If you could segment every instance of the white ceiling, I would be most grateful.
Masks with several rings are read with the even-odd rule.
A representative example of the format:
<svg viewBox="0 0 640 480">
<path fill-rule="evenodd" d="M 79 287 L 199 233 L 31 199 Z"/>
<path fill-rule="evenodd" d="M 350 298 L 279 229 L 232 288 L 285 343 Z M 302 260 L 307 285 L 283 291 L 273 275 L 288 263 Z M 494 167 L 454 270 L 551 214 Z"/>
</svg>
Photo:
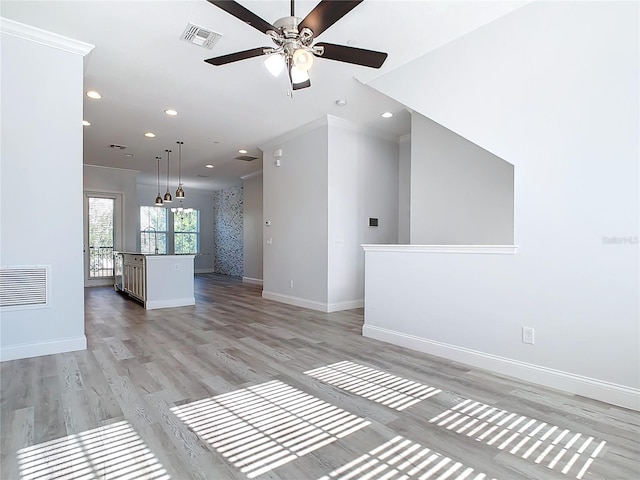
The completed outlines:
<svg viewBox="0 0 640 480">
<path fill-rule="evenodd" d="M 206 64 L 203 59 L 272 44 L 265 35 L 204 0 L 160 1 L 4 1 L 0 1 L 0 14 L 4 17 L 95 45 L 86 63 L 84 85 L 86 90 L 95 89 L 104 96 L 101 100 L 84 99 L 84 119 L 92 123 L 84 129 L 84 163 L 139 170 L 139 183 L 156 184 L 156 156 L 162 156 L 162 172 L 166 172 L 166 148 L 171 149 L 171 183 L 177 183 L 177 140 L 183 141 L 182 175 L 187 197 L 189 188 L 216 190 L 240 182 L 240 177 L 261 169 L 260 144 L 329 113 L 396 138 L 410 132 L 410 115 L 404 106 L 369 87 L 366 83 L 523 5 L 526 1 L 430 1 L 366 0 L 321 35 L 318 40 L 386 52 L 390 54 L 383 68 L 378 70 L 318 58 L 310 71 L 312 87 L 295 92 L 293 98 L 287 97 L 288 83 L 284 76 L 273 78 L 267 72 L 259 57 L 219 67 Z M 189 22 L 219 32 L 223 36 L 212 51 L 178 39 Z M 240 1 L 240 3 L 270 23 L 289 14 L 290 2 L 285 0 Z M 303 17 L 320 1 L 296 1 L 296 16 Z M 260 159 L 251 162 L 234 160 L 241 148 Z M 175 108 L 180 115 L 170 118 L 163 113 L 166 108 Z M 123 151 L 107 148 L 112 143 L 129 147 Z M 391 110 L 395 115 L 390 119 L 382 119 L 380 113 Z M 337 107 L 336 99 L 348 100 L 345 107 Z M 151 139 L 144 136 L 149 130 L 157 136 Z M 407 79 L 413 86 L 421 79 Z M 212 170 L 204 167 L 209 163 L 216 166 Z"/>
</svg>

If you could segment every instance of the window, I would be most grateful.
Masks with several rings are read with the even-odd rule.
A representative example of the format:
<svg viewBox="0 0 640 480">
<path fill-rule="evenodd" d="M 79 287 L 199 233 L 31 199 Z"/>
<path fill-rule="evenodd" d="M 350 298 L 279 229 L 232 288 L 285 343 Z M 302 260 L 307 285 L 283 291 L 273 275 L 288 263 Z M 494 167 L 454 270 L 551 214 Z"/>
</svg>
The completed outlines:
<svg viewBox="0 0 640 480">
<path fill-rule="evenodd" d="M 174 250 L 176 254 L 194 254 L 198 253 L 199 247 L 199 210 L 193 210 L 188 212 L 184 212 L 174 213 Z"/>
<path fill-rule="evenodd" d="M 140 251 L 143 253 L 154 253 L 167 254 L 167 228 L 168 224 L 167 217 L 167 209 L 160 207 L 154 207 L 140 206 Z"/>
</svg>

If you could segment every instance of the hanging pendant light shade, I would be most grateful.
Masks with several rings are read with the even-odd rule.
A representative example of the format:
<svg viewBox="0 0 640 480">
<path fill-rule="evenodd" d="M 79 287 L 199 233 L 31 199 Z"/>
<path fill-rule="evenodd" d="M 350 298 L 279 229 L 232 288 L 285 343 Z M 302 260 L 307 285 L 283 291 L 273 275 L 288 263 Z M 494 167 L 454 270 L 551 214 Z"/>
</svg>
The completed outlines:
<svg viewBox="0 0 640 480">
<path fill-rule="evenodd" d="M 171 203 L 172 201 L 172 197 L 169 191 L 169 176 L 170 156 L 171 150 L 166 149 L 168 150 L 164 150 L 167 152 L 167 180 L 166 185 L 167 189 L 165 194 L 164 197 L 164 202 L 167 203 Z"/>
<path fill-rule="evenodd" d="M 161 157 L 158 156 L 154 158 L 158 159 L 157 160 L 157 192 L 158 190 L 157 196 L 155 200 L 155 205 L 158 206 L 162 206 L 163 204 L 163 200 L 160 194 L 159 178 L 160 174 L 160 163 Z"/>
<path fill-rule="evenodd" d="M 182 186 L 181 177 L 181 149 L 184 142 L 180 141 L 175 142 L 178 144 L 179 148 L 179 182 L 177 190 L 175 195 L 176 199 L 183 199 L 185 198 L 185 194 Z"/>
</svg>

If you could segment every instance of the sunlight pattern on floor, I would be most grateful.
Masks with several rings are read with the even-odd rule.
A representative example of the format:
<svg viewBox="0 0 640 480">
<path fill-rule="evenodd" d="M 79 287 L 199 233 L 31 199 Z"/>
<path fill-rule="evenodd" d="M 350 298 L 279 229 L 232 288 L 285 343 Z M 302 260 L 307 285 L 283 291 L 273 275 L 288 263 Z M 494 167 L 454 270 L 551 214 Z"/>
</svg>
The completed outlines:
<svg viewBox="0 0 640 480">
<path fill-rule="evenodd" d="M 303 373 L 334 386 L 397 410 L 401 411 L 425 399 L 433 396 L 441 392 L 441 390 L 348 361 L 344 361 L 308 371 Z"/>
<path fill-rule="evenodd" d="M 472 468 L 466 467 L 461 463 L 453 460 L 400 436 L 397 436 L 391 440 L 324 476 L 320 480 L 347 480 L 351 479 L 366 480 L 370 479 L 383 480 L 395 480 L 416 478 L 422 480 L 432 479 L 445 480 L 483 480 L 487 478 L 486 474 L 475 472 Z"/>
<path fill-rule="evenodd" d="M 24 448 L 18 451 L 18 463 L 22 480 L 101 480 L 105 479 L 170 480 L 169 475 L 135 431 L 126 421 L 112 424 L 37 445 Z"/>
<path fill-rule="evenodd" d="M 279 381 L 270 382 L 172 408 L 173 412 L 198 435 L 250 478 L 255 477 L 287 463 L 364 427 L 371 423 L 341 409 Z"/>
<path fill-rule="evenodd" d="M 582 479 L 590 465 L 601 452 L 607 442 L 597 440 L 593 437 L 572 432 L 566 429 L 477 402 L 467 399 L 429 421 L 439 426 L 471 437 L 525 459 L 530 459 L 537 463 L 566 474 L 575 474 L 577 479 Z"/>
</svg>

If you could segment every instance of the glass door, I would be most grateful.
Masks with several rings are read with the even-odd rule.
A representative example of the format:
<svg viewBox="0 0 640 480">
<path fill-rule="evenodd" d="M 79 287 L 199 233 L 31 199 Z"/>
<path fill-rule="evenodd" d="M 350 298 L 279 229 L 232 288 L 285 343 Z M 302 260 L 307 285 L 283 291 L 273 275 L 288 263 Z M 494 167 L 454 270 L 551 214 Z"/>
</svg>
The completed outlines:
<svg viewBox="0 0 640 480">
<path fill-rule="evenodd" d="M 100 194 L 94 194 L 86 193 L 85 198 L 85 280 L 85 286 L 106 285 L 113 284 L 114 278 L 114 252 L 119 248 L 120 216 L 120 195 Z"/>
</svg>

